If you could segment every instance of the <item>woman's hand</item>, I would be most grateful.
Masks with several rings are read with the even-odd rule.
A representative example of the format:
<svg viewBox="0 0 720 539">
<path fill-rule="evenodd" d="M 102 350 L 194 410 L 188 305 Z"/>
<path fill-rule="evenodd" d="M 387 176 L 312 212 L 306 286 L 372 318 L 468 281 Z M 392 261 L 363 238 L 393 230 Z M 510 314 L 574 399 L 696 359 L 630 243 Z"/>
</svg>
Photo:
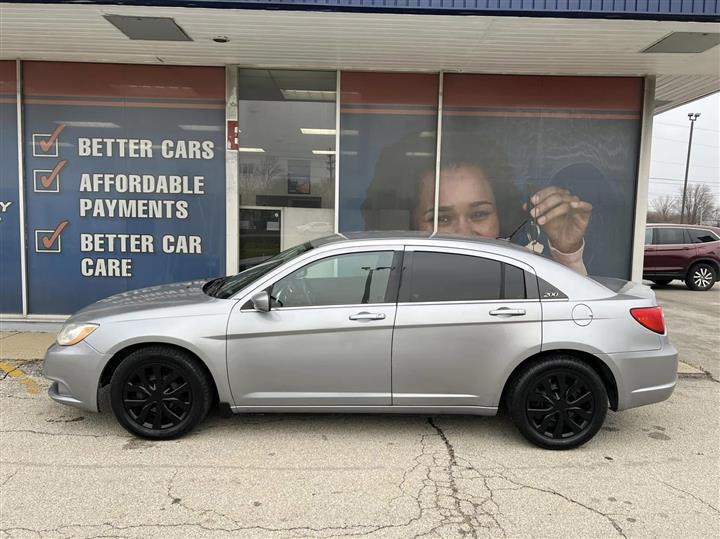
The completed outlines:
<svg viewBox="0 0 720 539">
<path fill-rule="evenodd" d="M 530 212 L 535 221 L 543 230 L 548 237 L 553 247 L 562 253 L 571 253 L 577 251 L 582 245 L 584 236 L 592 215 L 592 204 L 582 201 L 567 190 L 554 186 L 549 186 L 534 194 L 531 198 L 533 206 Z"/>
</svg>

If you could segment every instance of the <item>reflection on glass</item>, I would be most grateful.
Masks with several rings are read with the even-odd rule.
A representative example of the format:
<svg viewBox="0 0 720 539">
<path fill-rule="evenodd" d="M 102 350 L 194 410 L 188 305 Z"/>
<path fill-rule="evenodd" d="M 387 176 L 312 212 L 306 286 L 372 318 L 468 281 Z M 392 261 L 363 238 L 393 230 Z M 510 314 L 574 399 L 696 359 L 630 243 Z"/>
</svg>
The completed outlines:
<svg viewBox="0 0 720 539">
<path fill-rule="evenodd" d="M 492 237 L 513 235 L 512 241 L 553 259 L 580 273 L 629 278 L 633 212 L 642 98 L 642 78 L 609 78 L 446 74 L 444 78 L 442 150 L 439 190 L 438 232 Z M 420 181 L 420 194 L 416 214 L 426 219 L 417 223 L 420 228 L 433 229 L 427 218 L 434 206 L 433 187 L 434 171 L 428 167 Z"/>
<path fill-rule="evenodd" d="M 240 227 L 240 259 L 272 255 L 281 250 L 334 232 L 335 114 L 336 74 L 332 72 L 246 69 L 239 69 L 239 182 L 241 215 L 256 215 L 259 207 L 271 207 L 273 212 L 282 214 L 269 229 L 270 222 L 260 221 L 252 229 Z"/>
<path fill-rule="evenodd" d="M 426 169 L 433 169 L 435 164 L 438 91 L 438 76 L 433 74 L 375 73 L 346 72 L 341 74 L 341 121 L 340 206 L 339 225 L 340 231 L 372 230 L 417 230 L 415 210 L 419 193 L 418 182 Z"/>
</svg>

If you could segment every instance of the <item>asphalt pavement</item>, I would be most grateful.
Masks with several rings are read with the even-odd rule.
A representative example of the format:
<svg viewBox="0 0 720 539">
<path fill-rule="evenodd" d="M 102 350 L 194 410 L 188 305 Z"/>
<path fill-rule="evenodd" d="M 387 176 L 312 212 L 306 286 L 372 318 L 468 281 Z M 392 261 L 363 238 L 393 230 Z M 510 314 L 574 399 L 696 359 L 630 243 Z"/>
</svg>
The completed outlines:
<svg viewBox="0 0 720 539">
<path fill-rule="evenodd" d="M 691 291 L 678 279 L 668 285 L 654 287 L 658 303 L 663 309 L 670 338 L 680 352 L 679 359 L 710 374 L 716 380 L 720 380 L 720 283 L 716 284 L 711 290 L 704 292 Z"/>
</svg>

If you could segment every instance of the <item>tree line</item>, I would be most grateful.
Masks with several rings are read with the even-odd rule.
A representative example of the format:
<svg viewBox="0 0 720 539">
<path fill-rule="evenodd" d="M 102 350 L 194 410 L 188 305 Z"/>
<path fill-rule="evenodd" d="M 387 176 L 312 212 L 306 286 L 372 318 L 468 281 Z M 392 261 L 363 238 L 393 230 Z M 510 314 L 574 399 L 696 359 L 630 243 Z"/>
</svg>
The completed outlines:
<svg viewBox="0 0 720 539">
<path fill-rule="evenodd" d="M 688 184 L 687 189 L 683 222 L 687 224 L 701 224 L 715 226 L 720 226 L 720 201 L 707 184 L 703 183 Z M 650 202 L 647 215 L 647 222 L 656 223 L 680 223 L 683 193 L 681 187 L 677 194 L 657 197 Z"/>
</svg>

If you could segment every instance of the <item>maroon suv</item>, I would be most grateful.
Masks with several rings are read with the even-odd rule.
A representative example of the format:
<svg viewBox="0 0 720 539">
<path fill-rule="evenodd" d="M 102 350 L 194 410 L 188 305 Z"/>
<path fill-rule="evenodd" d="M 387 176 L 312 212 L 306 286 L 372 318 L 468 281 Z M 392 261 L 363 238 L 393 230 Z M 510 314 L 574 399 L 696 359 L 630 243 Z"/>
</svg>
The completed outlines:
<svg viewBox="0 0 720 539">
<path fill-rule="evenodd" d="M 720 228 L 696 225 L 658 224 L 648 224 L 646 228 L 643 278 L 650 280 L 659 285 L 664 285 L 675 279 L 682 279 L 690 289 L 702 291 L 712 288 L 720 272 Z"/>
</svg>

